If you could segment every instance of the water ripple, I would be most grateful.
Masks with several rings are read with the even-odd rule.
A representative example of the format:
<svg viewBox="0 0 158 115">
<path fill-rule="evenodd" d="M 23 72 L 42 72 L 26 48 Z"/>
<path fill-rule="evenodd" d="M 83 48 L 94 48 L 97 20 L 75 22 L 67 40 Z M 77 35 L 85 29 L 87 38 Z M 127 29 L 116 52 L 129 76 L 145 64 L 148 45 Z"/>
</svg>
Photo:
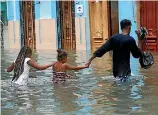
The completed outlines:
<svg viewBox="0 0 158 115">
<path fill-rule="evenodd" d="M 30 72 L 30 77 L 27 86 L 19 87 L 14 87 L 10 82 L 12 78 L 13 73 L 7 73 L 6 70 L 7 66 L 17 57 L 18 51 L 16 50 L 2 51 L 1 80 L 1 111 L 2 115 L 53 115 L 112 115 L 136 115 L 140 114 L 147 115 L 157 115 L 158 105 L 158 55 L 154 53 L 155 63 L 151 68 L 147 70 L 141 69 L 138 60 L 131 58 L 131 65 L 133 76 L 128 82 L 124 83 L 117 82 L 112 75 L 111 57 L 107 53 L 103 58 L 94 60 L 90 68 L 75 72 L 70 70 L 70 74 L 75 76 L 71 79 L 67 80 L 64 84 L 52 84 L 52 72 L 51 68 L 43 71 L 38 71 L 32 68 Z M 34 55 L 35 59 L 41 64 L 49 63 L 56 60 L 56 51 L 37 51 Z M 74 52 L 69 55 L 69 63 L 75 65 L 83 65 L 87 61 L 90 56 L 90 52 L 88 53 L 84 51 L 80 51 L 78 52 Z M 104 61 L 105 65 L 102 65 Z"/>
</svg>

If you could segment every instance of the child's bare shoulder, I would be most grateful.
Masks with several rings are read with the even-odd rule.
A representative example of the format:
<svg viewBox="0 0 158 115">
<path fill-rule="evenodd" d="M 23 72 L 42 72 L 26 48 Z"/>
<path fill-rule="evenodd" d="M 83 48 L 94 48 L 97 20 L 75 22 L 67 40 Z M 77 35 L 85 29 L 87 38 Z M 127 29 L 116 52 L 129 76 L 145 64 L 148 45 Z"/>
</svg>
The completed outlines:
<svg viewBox="0 0 158 115">
<path fill-rule="evenodd" d="M 53 61 L 52 64 L 53 67 L 57 62 L 58 61 Z"/>
<path fill-rule="evenodd" d="M 65 67 L 69 64 L 65 63 L 61 65 L 63 65 L 63 67 Z"/>
<path fill-rule="evenodd" d="M 70 65 L 68 63 L 64 63 L 62 66 L 65 68 L 69 67 Z"/>
</svg>

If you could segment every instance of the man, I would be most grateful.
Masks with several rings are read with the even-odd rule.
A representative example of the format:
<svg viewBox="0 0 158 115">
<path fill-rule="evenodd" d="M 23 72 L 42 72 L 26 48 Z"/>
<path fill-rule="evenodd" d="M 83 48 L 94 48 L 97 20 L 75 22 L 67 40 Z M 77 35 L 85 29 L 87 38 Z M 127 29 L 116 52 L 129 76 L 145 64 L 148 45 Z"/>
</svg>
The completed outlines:
<svg viewBox="0 0 158 115">
<path fill-rule="evenodd" d="M 140 50 L 137 46 L 135 41 L 134 38 L 129 35 L 131 30 L 131 27 L 132 25 L 130 20 L 125 19 L 120 22 L 122 33 L 120 34 L 113 35 L 110 39 L 97 50 L 95 51 L 93 55 L 89 60 L 87 64 L 90 65 L 93 59 L 95 59 L 97 57 L 101 57 L 107 52 L 112 50 L 113 52 L 113 74 L 115 78 L 119 78 L 122 82 L 122 80 L 124 81 L 131 75 L 130 62 L 130 51 L 135 59 L 141 57 L 142 54 Z"/>
</svg>

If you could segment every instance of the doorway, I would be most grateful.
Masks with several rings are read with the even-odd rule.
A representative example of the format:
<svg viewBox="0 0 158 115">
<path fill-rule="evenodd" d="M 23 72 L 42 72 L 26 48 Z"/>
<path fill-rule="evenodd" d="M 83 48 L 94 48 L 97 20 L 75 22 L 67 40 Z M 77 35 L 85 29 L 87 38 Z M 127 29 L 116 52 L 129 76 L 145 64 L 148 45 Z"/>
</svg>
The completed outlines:
<svg viewBox="0 0 158 115">
<path fill-rule="evenodd" d="M 93 1 L 89 1 L 89 8 L 90 26 L 90 31 L 91 45 L 91 49 L 94 50 L 98 49 L 98 48 L 108 40 L 110 36 L 119 32 L 118 14 L 118 2 L 116 1 L 99 1 L 97 2 Z"/>
<path fill-rule="evenodd" d="M 158 51 L 158 1 L 140 1 L 140 25 L 147 28 L 148 31 L 148 35 L 146 36 L 150 50 L 153 51 Z M 142 47 L 142 49 L 146 50 L 145 49 L 145 48 Z M 143 42 L 142 45 L 143 47 Z"/>
<path fill-rule="evenodd" d="M 109 20 L 110 23 L 109 27 L 110 33 L 109 31 L 110 35 L 111 36 L 115 34 L 118 34 L 119 32 L 119 24 L 118 9 L 118 1 L 109 1 L 109 18 L 110 22 Z"/>
<path fill-rule="evenodd" d="M 21 47 L 24 46 L 28 46 L 32 48 L 33 49 L 37 48 L 36 47 L 35 42 L 36 42 L 35 37 L 35 15 L 34 10 L 35 12 L 34 7 L 34 1 L 20 1 L 20 20 L 21 36 Z"/>
<path fill-rule="evenodd" d="M 74 1 L 58 1 L 56 2 L 57 10 L 57 27 L 58 43 L 58 47 L 61 48 L 68 50 L 75 50 L 76 48 L 76 43 L 75 26 L 75 6 Z"/>
</svg>

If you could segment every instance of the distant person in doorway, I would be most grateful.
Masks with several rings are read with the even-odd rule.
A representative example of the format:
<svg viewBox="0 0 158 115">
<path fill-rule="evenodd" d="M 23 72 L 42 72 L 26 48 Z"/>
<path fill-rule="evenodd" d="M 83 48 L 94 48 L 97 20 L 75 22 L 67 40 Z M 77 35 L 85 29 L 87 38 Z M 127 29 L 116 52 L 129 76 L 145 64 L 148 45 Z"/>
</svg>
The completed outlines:
<svg viewBox="0 0 158 115">
<path fill-rule="evenodd" d="M 42 66 L 38 64 L 32 59 L 31 60 L 32 52 L 32 51 L 30 47 L 23 46 L 25 47 L 22 47 L 20 51 L 16 60 L 8 67 L 7 72 L 12 72 L 10 71 L 14 70 L 14 74 L 12 79 L 12 83 L 19 85 L 27 85 L 27 81 L 29 77 L 29 72 L 30 68 L 29 66 L 36 68 L 34 69 L 42 70 L 46 69 L 52 66 L 52 62 L 51 64 L 45 65 Z"/>
<path fill-rule="evenodd" d="M 121 80 L 122 81 L 126 81 L 129 76 L 131 76 L 130 61 L 130 52 L 131 52 L 134 58 L 139 58 L 143 55 L 142 54 L 141 50 L 137 47 L 135 39 L 131 36 L 130 35 L 131 28 L 132 24 L 130 20 L 125 19 L 121 21 L 120 24 L 122 32 L 122 33 L 114 35 L 104 44 L 97 50 L 93 53 L 93 55 L 89 60 L 87 64 L 89 66 L 91 64 L 92 60 L 96 58 L 97 57 L 102 57 L 105 53 L 109 51 L 113 51 L 113 73 L 114 77 Z"/>
</svg>

